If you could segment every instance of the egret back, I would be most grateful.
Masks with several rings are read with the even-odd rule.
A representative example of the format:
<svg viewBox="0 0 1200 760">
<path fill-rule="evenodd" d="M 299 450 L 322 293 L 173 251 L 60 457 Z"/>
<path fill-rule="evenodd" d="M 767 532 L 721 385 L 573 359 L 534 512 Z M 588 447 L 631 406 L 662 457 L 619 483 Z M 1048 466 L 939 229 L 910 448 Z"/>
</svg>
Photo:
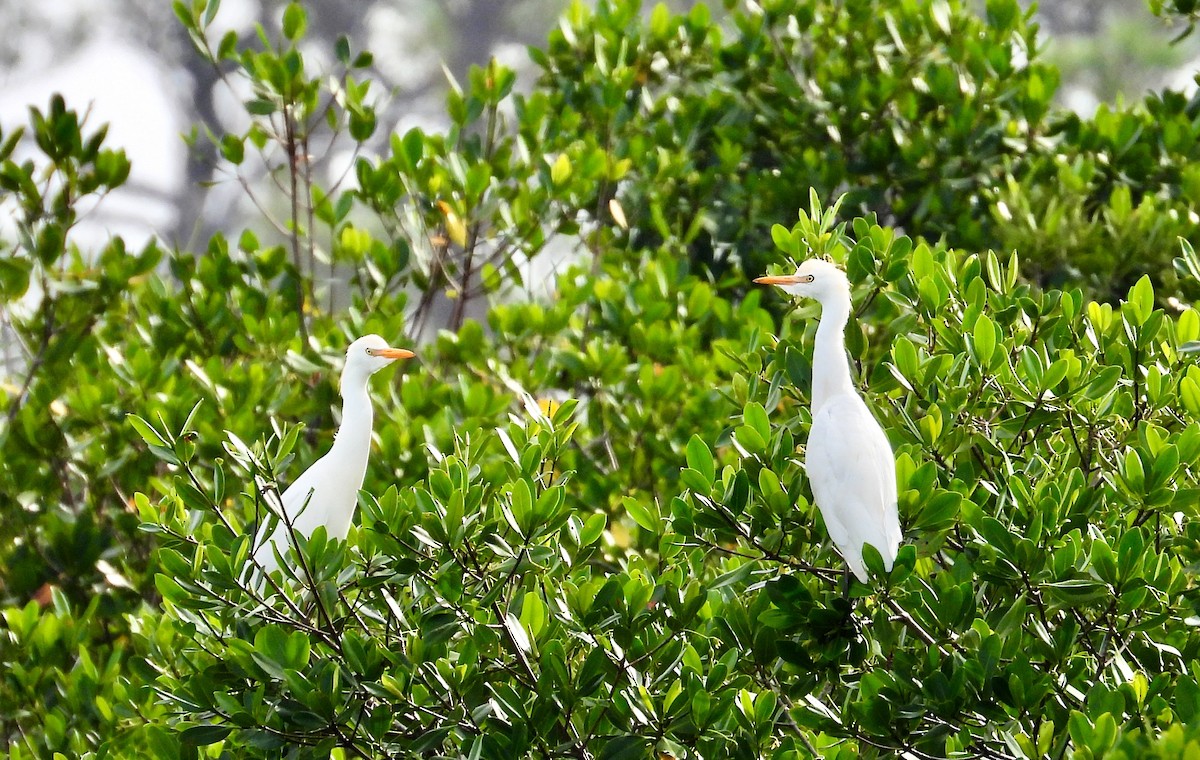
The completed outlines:
<svg viewBox="0 0 1200 760">
<path fill-rule="evenodd" d="M 862 556 L 862 544 L 869 543 L 879 551 L 887 570 L 891 570 L 901 538 L 898 516 L 894 458 L 885 434 L 860 397 L 853 393 L 842 393 L 830 398 L 815 412 L 806 451 L 806 468 L 816 503 L 821 512 L 833 542 L 857 577 L 865 583 L 868 579 Z"/>
<path fill-rule="evenodd" d="M 346 539 L 356 506 L 358 491 L 361 487 L 365 476 L 365 458 L 360 467 L 357 462 L 340 462 L 335 448 L 316 462 L 285 490 L 281 497 L 284 511 L 297 534 L 308 537 L 320 526 L 324 525 L 329 538 Z M 285 553 L 290 547 L 286 526 L 281 520 L 268 540 L 260 545 L 255 554 L 256 558 L 269 571 L 276 569 L 275 552 Z"/>
</svg>

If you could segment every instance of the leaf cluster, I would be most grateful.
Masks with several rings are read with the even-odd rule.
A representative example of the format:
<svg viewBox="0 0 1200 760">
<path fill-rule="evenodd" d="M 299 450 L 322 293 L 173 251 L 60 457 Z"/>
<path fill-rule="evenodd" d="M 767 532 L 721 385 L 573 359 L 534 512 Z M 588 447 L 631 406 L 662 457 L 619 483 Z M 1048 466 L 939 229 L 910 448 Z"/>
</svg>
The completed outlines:
<svg viewBox="0 0 1200 760">
<path fill-rule="evenodd" d="M 886 3 L 780 0 L 677 15 L 624 0 L 573 6 L 536 59 L 543 75 L 532 93 L 516 93 L 513 73 L 497 64 L 477 68 L 448 98 L 449 132 L 378 136 L 367 55 L 338 40 L 327 71 L 307 50 L 305 8 L 292 3 L 252 40 L 208 38 L 218 3 L 198 0 L 175 7 L 200 56 L 249 88 L 246 131 L 197 139 L 261 210 L 262 224 L 192 252 L 77 251 L 70 236 L 81 211 L 125 179 L 129 165 L 60 100 L 31 115 L 32 158 L 17 160 L 20 137 L 0 135 L 0 188 L 20 211 L 15 239 L 0 252 L 0 325 L 16 338 L 0 431 L 3 734 L 11 755 L 338 756 L 848 757 L 1174 756 L 1193 745 L 1200 659 L 1195 631 L 1200 390 L 1200 318 L 1187 302 L 1200 276 L 1191 240 L 1191 105 L 1172 93 L 1086 121 L 1052 112 L 1055 71 L 1037 62 L 1035 33 L 1014 1 L 994 0 L 976 17 L 956 1 Z M 747 277 L 817 254 L 843 264 L 855 289 L 847 346 L 854 376 L 895 446 L 905 544 L 890 574 L 868 550 L 874 582 L 842 588 L 841 562 L 828 542 L 802 465 L 816 310 L 749 287 Z M 349 339 L 370 331 L 420 344 L 418 361 L 374 380 L 377 443 L 348 540 L 300 536 L 296 562 L 268 579 L 247 569 L 251 541 L 281 487 L 326 447 L 339 418 L 335 368 Z M 557 270 L 544 297 L 518 298 L 553 249 L 584 254 Z M 355 155 L 341 179 L 322 181 L 333 144 Z"/>
</svg>

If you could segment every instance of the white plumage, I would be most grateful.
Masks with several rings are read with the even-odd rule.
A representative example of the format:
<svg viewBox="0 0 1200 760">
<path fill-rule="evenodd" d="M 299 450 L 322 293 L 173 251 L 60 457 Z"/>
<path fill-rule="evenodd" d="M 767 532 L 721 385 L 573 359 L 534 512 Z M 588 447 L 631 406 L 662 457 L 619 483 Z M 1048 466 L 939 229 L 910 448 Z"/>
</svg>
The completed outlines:
<svg viewBox="0 0 1200 760">
<path fill-rule="evenodd" d="M 347 536 L 357 503 L 357 495 L 363 484 L 370 450 L 373 420 L 373 408 L 368 389 L 369 377 L 398 359 L 415 356 L 411 351 L 389 347 L 386 341 L 376 335 L 366 335 L 349 345 L 340 384 L 343 401 L 342 421 L 330 450 L 299 476 L 281 495 L 284 513 L 298 535 L 309 537 L 318 526 L 324 525 L 329 537 L 343 539 Z M 269 538 L 264 541 L 261 534 L 256 538 L 254 558 L 268 572 L 277 569 L 276 553 L 286 554 L 290 547 L 286 523 L 281 519 Z"/>
<path fill-rule="evenodd" d="M 803 261 L 795 275 L 759 277 L 755 283 L 775 285 L 792 295 L 815 299 L 823 306 L 813 355 L 812 419 L 805 464 L 815 499 L 832 540 L 854 574 L 864 583 L 869 580 L 862 556 L 863 544 L 870 543 L 881 554 L 886 570 L 891 571 L 902 536 L 898 518 L 894 455 L 884 432 L 863 401 L 851 381 L 843 334 L 851 309 L 850 285 L 843 271 L 820 258 Z"/>
</svg>

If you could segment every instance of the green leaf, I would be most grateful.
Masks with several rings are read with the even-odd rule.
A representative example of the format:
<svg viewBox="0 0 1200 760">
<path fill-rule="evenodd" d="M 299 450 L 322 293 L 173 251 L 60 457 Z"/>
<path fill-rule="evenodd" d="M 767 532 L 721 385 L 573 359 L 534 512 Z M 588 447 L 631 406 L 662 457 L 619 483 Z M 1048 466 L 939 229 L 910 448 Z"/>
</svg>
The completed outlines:
<svg viewBox="0 0 1200 760">
<path fill-rule="evenodd" d="M 650 507 L 641 500 L 626 496 L 622 500 L 628 514 L 638 525 L 648 531 L 657 533 L 662 529 L 661 520 L 658 514 L 657 505 L 653 505 L 653 515 Z"/>
<path fill-rule="evenodd" d="M 706 485 L 706 490 L 711 487 L 716 475 L 716 466 L 711 452 L 705 442 L 694 434 L 689 440 L 686 449 L 686 460 L 689 468 L 700 474 Z"/>
<path fill-rule="evenodd" d="M 527 592 L 522 599 L 520 618 L 519 619 L 522 626 L 529 634 L 531 638 L 536 640 L 538 635 L 545 627 L 548 616 L 547 609 L 539 594 L 535 592 Z"/>
<path fill-rule="evenodd" d="M 1058 359 L 1050 364 L 1042 376 L 1039 391 L 1045 392 L 1054 390 L 1066 376 L 1070 365 L 1066 359 Z"/>
<path fill-rule="evenodd" d="M 336 59 L 344 65 L 349 65 L 351 50 L 349 39 L 346 35 L 339 35 L 336 40 L 334 49 Z"/>
<path fill-rule="evenodd" d="M 590 516 L 585 522 L 580 531 L 580 546 L 588 546 L 596 542 L 603 533 L 607 525 L 607 516 L 601 512 Z"/>
<path fill-rule="evenodd" d="M 377 122 L 376 114 L 373 108 L 364 106 L 349 111 L 349 132 L 352 138 L 359 142 L 364 142 L 374 133 Z"/>
<path fill-rule="evenodd" d="M 919 367 L 918 356 L 914 344 L 906 336 L 900 335 L 892 345 L 892 356 L 895 367 L 909 383 L 919 378 Z"/>
<path fill-rule="evenodd" d="M 1145 473 L 1141 458 L 1136 450 L 1129 448 L 1121 461 L 1123 465 L 1120 469 L 1124 480 L 1131 493 L 1138 495 L 1145 493 L 1146 489 Z"/>
<path fill-rule="evenodd" d="M 1076 747 L 1081 749 L 1088 746 L 1091 742 L 1093 729 L 1091 722 L 1084 713 L 1072 709 L 1068 722 L 1068 731 L 1072 741 Z"/>
<path fill-rule="evenodd" d="M 1079 578 L 1055 582 L 1046 585 L 1050 590 L 1051 596 L 1069 606 L 1076 606 L 1090 604 L 1108 598 L 1110 594 L 1109 588 L 1104 583 L 1088 578 Z"/>
<path fill-rule="evenodd" d="M 181 606 L 190 598 L 187 592 L 173 579 L 161 573 L 155 574 L 155 586 L 164 599 Z"/>
<path fill-rule="evenodd" d="M 798 248 L 790 230 L 779 224 L 774 224 L 771 228 L 771 233 L 772 239 L 776 247 L 793 258 L 798 257 Z"/>
<path fill-rule="evenodd" d="M 424 756 L 430 754 L 442 745 L 448 735 L 454 730 L 454 726 L 436 726 L 423 732 L 415 738 L 409 750 L 417 756 Z"/>
<path fill-rule="evenodd" d="M 462 629 L 456 615 L 452 612 L 435 608 L 425 615 L 420 626 L 420 635 L 423 642 L 430 646 L 436 646 L 446 642 Z"/>
<path fill-rule="evenodd" d="M 989 284 L 993 290 L 1004 292 L 1006 284 L 1001 269 L 998 257 L 994 251 L 989 250 L 985 257 L 985 270 Z"/>
<path fill-rule="evenodd" d="M 1178 446 L 1168 445 L 1163 447 L 1153 459 L 1148 476 L 1146 486 L 1147 491 L 1152 491 L 1157 488 L 1165 486 L 1172 482 L 1180 463 Z"/>
<path fill-rule="evenodd" d="M 1116 558 L 1111 548 L 1101 536 L 1092 542 L 1089 554 L 1089 559 L 1099 578 L 1107 583 L 1115 583 L 1117 572 Z"/>
<path fill-rule="evenodd" d="M 1132 309 L 1135 323 L 1140 326 L 1145 323 L 1150 316 L 1154 308 L 1154 291 L 1149 275 L 1143 275 L 1129 291 L 1127 302 Z"/>
<path fill-rule="evenodd" d="M 277 679 L 282 678 L 285 666 L 283 661 L 287 635 L 280 627 L 272 625 L 263 627 L 256 632 L 254 639 L 254 651 L 252 655 L 254 659 L 268 674 Z"/>
<path fill-rule="evenodd" d="M 521 535 L 527 536 L 532 525 L 533 511 L 533 498 L 529 483 L 526 479 L 520 478 L 514 482 L 511 498 L 511 505 L 513 518 L 516 524 L 515 526 Z"/>
<path fill-rule="evenodd" d="M 1008 29 L 1019 15 L 1020 7 L 1015 0 L 986 0 L 986 10 L 988 19 L 991 25 L 999 29 Z"/>
<path fill-rule="evenodd" d="M 1108 395 L 1118 384 L 1123 374 L 1121 366 L 1107 366 L 1102 369 L 1088 384 L 1084 389 L 1083 393 L 1086 398 L 1096 401 Z"/>
<path fill-rule="evenodd" d="M 504 618 L 504 623 L 506 628 L 519 649 L 526 654 L 531 653 L 531 643 L 528 635 L 518 619 L 511 614 L 506 614 Z"/>
<path fill-rule="evenodd" d="M 1102 757 L 1115 743 L 1118 731 L 1117 724 L 1111 713 L 1106 712 L 1099 715 L 1094 724 L 1089 745 L 1095 757 Z"/>
<path fill-rule="evenodd" d="M 402 142 L 402 150 L 401 154 L 405 160 L 407 165 L 410 170 L 415 169 L 423 156 L 425 142 L 423 132 L 417 128 L 412 128 L 404 136 Z"/>
<path fill-rule="evenodd" d="M 765 467 L 760 470 L 758 480 L 759 492 L 764 499 L 768 499 L 774 495 L 783 493 L 782 486 L 778 476 L 770 469 Z"/>
<path fill-rule="evenodd" d="M 756 402 L 750 402 L 744 407 L 743 417 L 745 424 L 754 429 L 762 440 L 765 447 L 765 441 L 769 440 L 771 436 L 770 425 L 766 411 L 762 405 Z"/>
<path fill-rule="evenodd" d="M 252 115 L 264 116 L 273 114 L 278 110 L 277 106 L 273 101 L 260 98 L 256 98 L 245 102 L 245 107 L 248 113 Z"/>
<path fill-rule="evenodd" d="M 220 139 L 220 153 L 226 160 L 235 165 L 240 165 L 244 159 L 244 142 L 237 135 L 227 134 Z"/>
<path fill-rule="evenodd" d="M 203 25 L 206 27 L 210 26 L 213 22 L 221 4 L 221 0 L 208 0 L 203 17 Z"/>
<path fill-rule="evenodd" d="M 1122 580 L 1130 578 L 1138 564 L 1142 562 L 1145 544 L 1141 529 L 1134 528 L 1126 531 L 1119 541 L 1118 548 L 1118 562 L 1117 573 Z"/>
<path fill-rule="evenodd" d="M 1179 391 L 1181 400 L 1185 409 L 1191 414 L 1193 418 L 1200 418 L 1200 383 L 1194 378 L 1190 376 L 1185 376 L 1180 382 Z"/>
<path fill-rule="evenodd" d="M 973 332 L 975 355 L 978 366 L 985 370 L 989 368 L 996 346 L 996 332 L 994 324 L 986 314 L 980 314 L 976 321 Z"/>
<path fill-rule="evenodd" d="M 188 5 L 180 0 L 173 0 L 172 4 L 172 8 L 177 18 L 185 29 L 196 29 L 196 20 Z"/>
<path fill-rule="evenodd" d="M 928 500 L 912 526 L 918 530 L 931 531 L 943 530 L 952 527 L 958 515 L 963 498 L 959 493 L 946 491 L 937 494 Z"/>
<path fill-rule="evenodd" d="M 164 437 L 158 433 L 154 426 L 138 415 L 130 413 L 125 416 L 127 420 L 147 444 L 165 449 L 169 449 L 170 445 Z"/>
<path fill-rule="evenodd" d="M 293 42 L 304 35 L 307 22 L 307 17 L 303 6 L 298 3 L 293 2 L 286 7 L 283 17 L 282 30 L 284 35 L 288 40 Z"/>
<path fill-rule="evenodd" d="M 738 443 L 748 452 L 752 454 L 760 453 L 766 450 L 767 444 L 766 440 L 755 428 L 748 425 L 740 425 L 735 432 L 735 437 Z"/>
<path fill-rule="evenodd" d="M 778 704 L 778 698 L 775 692 L 771 691 L 763 691 L 757 695 L 754 701 L 754 716 L 757 723 L 761 726 L 765 726 L 770 725 L 773 720 Z"/>
<path fill-rule="evenodd" d="M 613 738 L 606 742 L 599 754 L 598 760 L 643 760 L 647 755 L 649 744 L 646 739 L 632 735 L 624 735 Z"/>
<path fill-rule="evenodd" d="M 709 587 L 712 591 L 727 586 L 744 582 L 749 577 L 755 566 L 755 562 L 745 562 L 733 570 L 724 573 L 713 580 Z"/>
<path fill-rule="evenodd" d="M 0 303 L 17 299 L 24 295 L 28 289 L 30 281 L 30 266 L 29 262 L 0 257 Z"/>
<path fill-rule="evenodd" d="M 225 739 L 233 730 L 231 726 L 219 725 L 199 725 L 184 729 L 180 736 L 181 741 L 185 744 L 195 746 L 204 746 L 216 743 Z"/>
</svg>

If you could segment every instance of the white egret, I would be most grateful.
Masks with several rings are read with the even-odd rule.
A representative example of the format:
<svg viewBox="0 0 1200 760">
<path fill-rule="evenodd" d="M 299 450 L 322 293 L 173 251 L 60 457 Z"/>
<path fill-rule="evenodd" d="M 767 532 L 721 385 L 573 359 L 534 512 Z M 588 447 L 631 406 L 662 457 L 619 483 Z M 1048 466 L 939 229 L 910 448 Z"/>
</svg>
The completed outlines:
<svg viewBox="0 0 1200 760">
<path fill-rule="evenodd" d="M 371 443 L 373 420 L 373 408 L 368 389 L 369 376 L 398 360 L 415 356 L 410 350 L 389 347 L 386 341 L 377 335 L 366 335 L 356 340 L 349 346 L 340 380 L 340 389 L 343 401 L 342 420 L 330 450 L 299 476 L 284 492 L 281 498 L 285 519 L 281 519 L 269 539 L 256 538 L 255 560 L 269 572 L 277 569 L 276 553 L 285 554 L 290 545 L 287 522 L 297 534 L 308 538 L 318 526 L 325 526 L 329 538 L 343 539 L 347 536 L 357 503 L 357 495 L 364 481 Z"/>
<path fill-rule="evenodd" d="M 766 276 L 753 280 L 757 283 L 778 286 L 790 295 L 811 298 L 821 304 L 822 311 L 816 334 L 812 366 L 811 428 L 807 444 L 805 465 L 815 499 L 833 542 L 855 575 L 864 583 L 869 581 L 862 555 L 864 544 L 870 544 L 880 553 L 886 570 L 891 571 L 902 536 L 898 516 L 894 455 L 885 434 L 852 383 L 843 334 L 851 311 L 851 289 L 845 273 L 832 263 L 819 259 L 804 260 L 794 275 Z"/>
</svg>

